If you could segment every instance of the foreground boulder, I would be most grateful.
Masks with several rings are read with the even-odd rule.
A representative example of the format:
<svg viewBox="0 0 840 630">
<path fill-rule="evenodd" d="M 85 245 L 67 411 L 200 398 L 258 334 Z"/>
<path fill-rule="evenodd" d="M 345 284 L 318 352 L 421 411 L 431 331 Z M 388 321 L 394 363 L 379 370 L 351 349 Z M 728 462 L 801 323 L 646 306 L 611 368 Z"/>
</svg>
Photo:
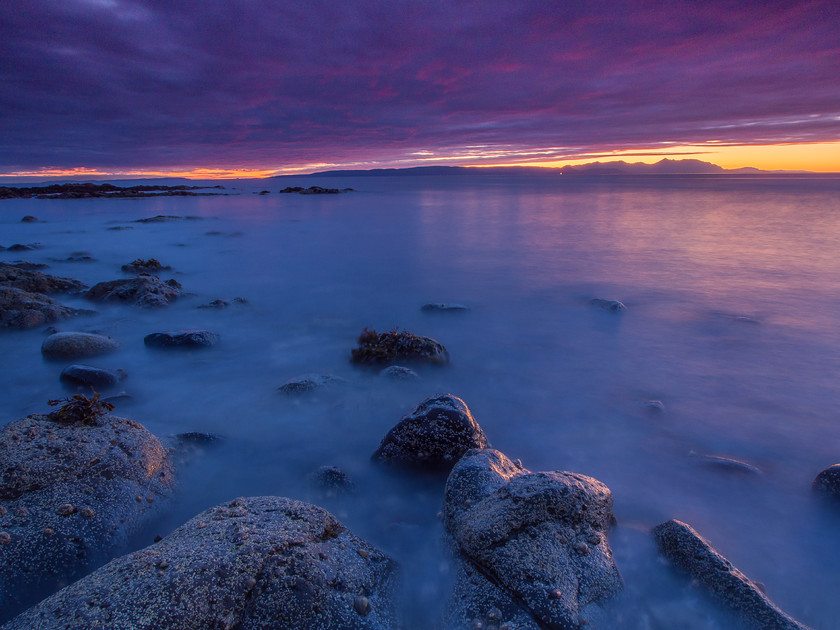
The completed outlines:
<svg viewBox="0 0 840 630">
<path fill-rule="evenodd" d="M 116 301 L 129 303 L 144 307 L 162 307 L 184 294 L 181 284 L 173 279 L 164 282 L 156 276 L 148 275 L 140 275 L 133 278 L 116 280 L 98 283 L 92 287 L 85 293 L 86 297 L 92 300 L 105 302 Z"/>
<path fill-rule="evenodd" d="M 598 604 L 617 595 L 623 586 L 606 539 L 606 532 L 612 521 L 612 495 L 606 486 L 593 478 L 570 472 L 529 472 L 496 450 L 486 449 L 467 452 L 450 473 L 445 490 L 444 525 L 466 558 L 480 568 L 502 589 L 498 600 L 503 604 L 512 597 L 522 603 L 540 627 L 570 629 L 592 624 L 600 613 Z M 461 617 L 462 627 L 470 627 L 469 601 L 454 602 L 453 614 Z"/>
<path fill-rule="evenodd" d="M 121 345 L 117 341 L 110 337 L 98 334 L 79 332 L 58 332 L 46 337 L 42 344 L 41 351 L 45 357 L 53 359 L 73 359 L 90 357 L 105 354 L 116 350 Z"/>
<path fill-rule="evenodd" d="M 61 381 L 69 385 L 78 387 L 93 388 L 99 390 L 115 386 L 125 379 L 126 375 L 125 371 L 121 369 L 113 370 L 78 364 L 74 364 L 68 366 L 63 369 L 59 377 Z"/>
<path fill-rule="evenodd" d="M 365 328 L 357 340 L 359 347 L 351 351 L 351 361 L 358 364 L 367 365 L 384 365 L 402 362 L 421 362 L 442 365 L 449 362 L 449 355 L 445 347 L 434 339 L 420 336 L 404 331 L 394 330 L 380 334 L 374 330 Z"/>
<path fill-rule="evenodd" d="M 73 308 L 65 306 L 44 294 L 30 292 L 10 286 L 0 285 L 0 327 L 23 329 L 27 329 L 51 323 L 73 316 L 93 314 L 93 311 Z"/>
<path fill-rule="evenodd" d="M 0 263 L 0 285 L 10 286 L 27 292 L 47 294 L 61 292 L 80 292 L 88 287 L 78 280 L 45 274 L 39 271 L 8 263 Z"/>
<path fill-rule="evenodd" d="M 96 401 L 77 396 L 75 407 L 69 403 L 51 415 L 33 415 L 11 422 L 0 430 L 0 580 L 0 620 L 6 619 L 123 550 L 130 537 L 136 534 L 161 507 L 161 500 L 171 496 L 175 479 L 168 451 L 155 436 L 136 422 L 104 413 L 105 407 Z"/>
<path fill-rule="evenodd" d="M 676 566 L 686 572 L 719 600 L 731 608 L 751 626 L 760 629 L 787 630 L 807 630 L 807 628 L 784 613 L 770 601 L 760 588 L 714 549 L 712 545 L 687 524 L 676 520 L 671 520 L 654 527 L 653 534 L 661 553 Z"/>
<path fill-rule="evenodd" d="M 822 471 L 815 479 L 812 486 L 815 492 L 834 499 L 835 500 L 840 500 L 840 464 L 835 464 Z"/>
<path fill-rule="evenodd" d="M 487 438 L 463 400 L 450 394 L 439 394 L 425 400 L 403 417 L 395 427 L 390 430 L 372 456 L 374 460 L 391 464 L 413 466 L 431 469 L 450 469 L 469 449 L 482 449 L 488 446 Z"/>
<path fill-rule="evenodd" d="M 146 346 L 157 348 L 201 348 L 214 346 L 220 338 L 220 335 L 206 330 L 179 330 L 154 333 L 148 335 L 144 337 L 144 342 Z"/>
<path fill-rule="evenodd" d="M 97 627 L 121 630 L 236 628 L 293 628 L 297 630 L 390 630 L 397 627 L 391 593 L 395 585 L 395 565 L 390 558 L 354 535 L 328 512 L 310 504 L 279 497 L 252 497 L 211 508 L 187 522 L 157 544 L 115 560 L 80 581 L 51 596 L 4 626 L 3 630 L 39 628 L 43 630 L 79 630 Z"/>
</svg>

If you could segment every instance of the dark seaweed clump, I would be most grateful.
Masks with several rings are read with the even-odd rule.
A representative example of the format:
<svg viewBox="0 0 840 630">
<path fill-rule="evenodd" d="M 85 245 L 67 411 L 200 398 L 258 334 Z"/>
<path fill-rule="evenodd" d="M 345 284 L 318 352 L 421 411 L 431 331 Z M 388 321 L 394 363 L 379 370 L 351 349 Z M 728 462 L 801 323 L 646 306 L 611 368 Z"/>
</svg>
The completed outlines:
<svg viewBox="0 0 840 630">
<path fill-rule="evenodd" d="M 79 393 L 69 398 L 49 400 L 49 405 L 54 407 L 61 404 L 60 408 L 48 414 L 49 418 L 57 423 L 66 424 L 98 425 L 98 417 L 114 410 L 114 405 L 108 402 L 100 401 L 100 394 L 94 391 L 91 399 Z"/>
<path fill-rule="evenodd" d="M 387 332 L 379 333 L 373 329 L 365 328 L 357 340 L 359 347 L 351 351 L 351 361 L 358 364 L 379 365 L 399 360 L 418 361 L 427 361 L 435 363 L 446 363 L 448 359 L 448 354 L 445 348 L 435 340 L 410 333 L 396 328 Z"/>
</svg>

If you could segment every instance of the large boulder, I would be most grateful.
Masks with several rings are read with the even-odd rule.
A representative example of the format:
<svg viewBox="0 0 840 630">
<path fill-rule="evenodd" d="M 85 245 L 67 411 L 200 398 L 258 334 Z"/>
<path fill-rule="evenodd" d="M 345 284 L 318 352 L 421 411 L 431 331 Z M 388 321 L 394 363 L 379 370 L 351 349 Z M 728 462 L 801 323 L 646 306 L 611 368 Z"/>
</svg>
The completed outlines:
<svg viewBox="0 0 840 630">
<path fill-rule="evenodd" d="M 357 340 L 359 347 L 351 350 L 351 362 L 363 365 L 371 365 L 378 366 L 404 362 L 427 363 L 441 365 L 449 363 L 449 353 L 442 344 L 431 338 L 415 335 L 406 331 L 395 330 L 379 333 L 372 329 L 365 328 Z"/>
<path fill-rule="evenodd" d="M 10 286 L 27 292 L 34 293 L 78 292 L 88 288 L 78 280 L 48 275 L 36 270 L 29 269 L 10 263 L 0 263 L 0 285 Z"/>
<path fill-rule="evenodd" d="M 485 449 L 467 452 L 450 473 L 445 489 L 444 524 L 466 558 L 484 571 L 508 595 L 521 602 L 540 625 L 550 628 L 578 628 L 593 622 L 600 614 L 599 604 L 617 595 L 624 587 L 605 536 L 613 519 L 611 493 L 605 485 L 591 477 L 569 472 L 530 472 L 497 451 Z"/>
<path fill-rule="evenodd" d="M 175 478 L 168 449 L 154 436 L 134 421 L 102 413 L 102 408 L 95 404 L 85 406 L 90 415 L 67 412 L 67 405 L 51 415 L 33 415 L 11 422 L 0 430 L 0 620 L 5 620 L 123 550 L 131 537 L 139 532 L 174 490 Z"/>
<path fill-rule="evenodd" d="M 116 301 L 134 304 L 145 307 L 162 307 L 184 294 L 181 284 L 173 279 L 164 282 L 156 276 L 150 275 L 140 275 L 134 278 L 122 279 L 98 283 L 89 289 L 85 294 L 87 298 L 97 301 Z"/>
<path fill-rule="evenodd" d="M 433 469 L 450 469 L 464 453 L 471 449 L 479 449 L 488 447 L 487 438 L 463 400 L 450 394 L 438 394 L 423 401 L 401 419 L 386 435 L 371 458 L 384 463 Z"/>
<path fill-rule="evenodd" d="M 77 332 L 59 332 L 50 335 L 42 341 L 41 351 L 44 356 L 51 359 L 73 359 L 90 357 L 105 354 L 115 350 L 121 345 L 111 337 L 93 333 Z"/>
<path fill-rule="evenodd" d="M 820 472 L 813 482 L 812 487 L 814 491 L 826 497 L 836 500 L 840 500 L 840 464 L 835 464 Z"/>
<path fill-rule="evenodd" d="M 713 548 L 710 542 L 703 538 L 687 524 L 677 520 L 671 520 L 654 527 L 653 534 L 660 552 L 673 564 L 687 573 L 721 602 L 733 609 L 749 626 L 759 629 L 788 630 L 807 630 L 807 628 L 780 610 L 763 592 L 760 588 Z"/>
<path fill-rule="evenodd" d="M 10 286 L 0 285 L 0 327 L 23 329 L 33 328 L 45 324 L 53 323 L 59 320 L 80 315 L 93 314 L 93 311 L 77 309 L 65 306 L 44 294 L 30 292 Z"/>
<path fill-rule="evenodd" d="M 3 626 L 3 630 L 79 630 L 98 627 L 120 630 L 239 628 L 246 630 L 285 628 L 300 630 L 390 630 L 397 627 L 391 594 L 396 582 L 394 561 L 352 533 L 322 508 L 286 498 L 255 496 L 215 507 L 198 515 L 154 545 L 115 560 L 90 575 L 50 597 Z"/>
</svg>

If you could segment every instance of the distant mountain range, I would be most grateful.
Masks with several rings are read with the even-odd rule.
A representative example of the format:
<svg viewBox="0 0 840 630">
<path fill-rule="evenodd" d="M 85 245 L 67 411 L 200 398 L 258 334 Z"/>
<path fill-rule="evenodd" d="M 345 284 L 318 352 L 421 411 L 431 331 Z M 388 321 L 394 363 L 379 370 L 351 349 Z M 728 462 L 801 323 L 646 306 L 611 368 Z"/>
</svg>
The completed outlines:
<svg viewBox="0 0 840 630">
<path fill-rule="evenodd" d="M 684 175 L 749 174 L 808 173 L 804 171 L 767 171 L 751 167 L 732 169 L 726 169 L 714 164 L 695 159 L 674 160 L 666 158 L 652 164 L 619 161 L 609 162 L 594 162 L 578 165 L 570 165 L 558 168 L 508 166 L 504 167 L 480 167 L 434 166 L 396 169 L 346 170 L 323 171 L 306 175 L 319 177 L 400 176 L 452 176 L 475 175 L 514 175 L 555 176 L 559 174 L 570 176 L 635 175 Z"/>
</svg>

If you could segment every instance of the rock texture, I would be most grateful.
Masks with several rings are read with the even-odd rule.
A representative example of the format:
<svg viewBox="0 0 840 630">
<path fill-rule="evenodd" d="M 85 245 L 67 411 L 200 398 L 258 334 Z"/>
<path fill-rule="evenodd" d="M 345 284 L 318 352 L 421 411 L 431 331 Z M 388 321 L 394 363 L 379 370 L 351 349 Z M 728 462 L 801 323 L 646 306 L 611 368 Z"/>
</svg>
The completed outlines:
<svg viewBox="0 0 840 630">
<path fill-rule="evenodd" d="M 487 438 L 463 400 L 450 394 L 439 394 L 425 400 L 403 417 L 395 427 L 390 430 L 372 456 L 374 460 L 392 464 L 414 466 L 432 469 L 449 469 L 470 449 L 479 449 L 488 447 Z"/>
<path fill-rule="evenodd" d="M 126 373 L 123 369 L 112 370 L 90 366 L 77 364 L 67 366 L 63 369 L 60 375 L 60 380 L 70 385 L 82 387 L 91 387 L 98 390 L 112 387 L 118 384 L 126 378 Z"/>
<path fill-rule="evenodd" d="M 86 297 L 92 300 L 105 302 L 114 301 L 124 302 L 146 307 L 162 307 L 184 294 L 182 287 L 174 278 L 164 282 L 156 276 L 148 275 L 140 275 L 136 277 L 97 283 L 85 293 Z"/>
<path fill-rule="evenodd" d="M 82 574 L 124 547 L 129 537 L 136 533 L 173 490 L 175 480 L 167 449 L 150 433 L 136 422 L 111 415 L 100 415 L 95 425 L 60 423 L 45 415 L 33 415 L 11 422 L 0 430 L 0 597 L 0 619 L 5 619 Z"/>
<path fill-rule="evenodd" d="M 569 629 L 583 627 L 598 616 L 598 603 L 616 596 L 623 586 L 606 539 L 606 532 L 612 520 L 612 497 L 608 488 L 593 478 L 570 472 L 531 472 L 514 463 L 498 451 L 486 449 L 467 452 L 450 473 L 445 492 L 444 524 L 466 558 L 484 571 L 508 595 L 521 602 L 540 627 Z"/>
<path fill-rule="evenodd" d="M 757 629 L 788 630 L 807 630 L 807 628 L 784 613 L 770 601 L 760 588 L 714 549 L 712 545 L 687 524 L 676 520 L 671 520 L 654 527 L 653 534 L 660 552 L 677 567 L 688 573 L 707 590 L 742 617 L 747 624 Z"/>
<path fill-rule="evenodd" d="M 245 630 L 284 628 L 299 630 L 390 630 L 397 627 L 390 593 L 395 585 L 395 565 L 386 555 L 354 535 L 324 509 L 289 499 L 273 497 L 254 497 L 211 508 L 184 524 L 157 544 L 115 560 L 89 576 L 55 594 L 7 624 L 3 629 L 79 630 L 100 627 L 116 630 L 156 630 L 163 628 L 194 630 L 233 628 Z"/>
<path fill-rule="evenodd" d="M 90 357 L 105 354 L 118 348 L 120 344 L 111 337 L 97 334 L 80 332 L 59 332 L 48 336 L 42 343 L 41 352 L 45 357 L 53 359 L 73 359 Z"/>
<path fill-rule="evenodd" d="M 815 491 L 836 500 L 840 500 L 840 464 L 835 464 L 822 471 L 815 479 L 812 486 Z"/>
<path fill-rule="evenodd" d="M 73 316 L 93 314 L 93 311 L 73 308 L 65 306 L 47 295 L 25 291 L 11 286 L 0 285 L 0 327 L 23 329 L 27 329 L 55 322 Z"/>
<path fill-rule="evenodd" d="M 146 346 L 158 348 L 201 348 L 214 346 L 220 338 L 220 335 L 206 330 L 179 330 L 154 333 L 148 335 L 143 339 Z"/>
<path fill-rule="evenodd" d="M 78 280 L 45 274 L 39 271 L 8 263 L 0 263 L 0 284 L 32 293 L 38 293 L 47 294 L 61 292 L 80 292 L 88 287 Z"/>
<path fill-rule="evenodd" d="M 449 354 L 445 347 L 434 339 L 420 336 L 404 331 L 393 330 L 385 333 L 379 333 L 374 330 L 365 328 L 357 340 L 359 347 L 351 351 L 351 361 L 358 364 L 369 365 L 384 365 L 402 362 L 421 362 L 441 365 L 449 362 Z"/>
<path fill-rule="evenodd" d="M 127 273 L 142 274 L 147 274 L 156 273 L 160 271 L 164 271 L 171 270 L 171 266 L 164 265 L 154 258 L 144 259 L 137 258 L 133 262 L 122 265 L 121 270 Z"/>
</svg>

